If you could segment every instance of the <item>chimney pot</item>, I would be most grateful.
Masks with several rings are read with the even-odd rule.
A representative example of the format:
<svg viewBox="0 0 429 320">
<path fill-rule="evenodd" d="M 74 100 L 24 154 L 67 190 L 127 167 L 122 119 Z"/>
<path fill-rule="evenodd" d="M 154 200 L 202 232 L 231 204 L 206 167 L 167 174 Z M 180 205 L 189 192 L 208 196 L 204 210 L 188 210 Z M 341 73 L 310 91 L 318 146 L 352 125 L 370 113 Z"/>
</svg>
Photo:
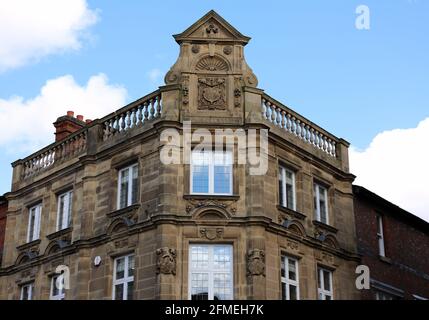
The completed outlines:
<svg viewBox="0 0 429 320">
<path fill-rule="evenodd" d="M 67 111 L 67 116 L 70 117 L 74 117 L 74 111 Z"/>
<path fill-rule="evenodd" d="M 92 122 L 92 120 L 91 119 L 87 119 L 85 120 L 86 124 L 88 124 Z"/>
<path fill-rule="evenodd" d="M 82 115 L 77 115 L 77 120 L 82 121 L 84 120 L 84 116 Z"/>
</svg>

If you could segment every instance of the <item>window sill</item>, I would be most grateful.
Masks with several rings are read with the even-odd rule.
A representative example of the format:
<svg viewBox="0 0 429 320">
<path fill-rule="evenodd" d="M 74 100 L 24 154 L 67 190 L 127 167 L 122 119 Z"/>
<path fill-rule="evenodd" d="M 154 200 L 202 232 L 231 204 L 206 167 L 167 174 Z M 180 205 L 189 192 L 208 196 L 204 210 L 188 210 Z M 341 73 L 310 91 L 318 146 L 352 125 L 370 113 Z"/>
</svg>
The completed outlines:
<svg viewBox="0 0 429 320">
<path fill-rule="evenodd" d="M 110 212 L 106 214 L 108 216 L 106 217 L 112 218 L 124 215 L 125 214 L 138 210 L 140 208 L 140 204 L 134 204 L 127 207 Z"/>
<path fill-rule="evenodd" d="M 73 229 L 71 225 L 70 227 L 57 231 L 46 236 L 48 240 L 53 240 L 61 237 L 62 236 L 67 235 L 71 233 Z"/>
<path fill-rule="evenodd" d="M 336 234 L 338 231 L 339 230 L 334 227 L 319 221 L 315 220 L 312 221 L 313 225 L 314 225 L 323 229 L 326 231 Z"/>
<path fill-rule="evenodd" d="M 282 212 L 290 215 L 297 219 L 302 220 L 304 220 L 306 217 L 307 216 L 294 210 L 280 205 L 279 206 L 278 204 L 277 209 Z"/>
<path fill-rule="evenodd" d="M 391 265 L 392 264 L 392 260 L 390 258 L 383 256 L 379 256 L 379 259 L 383 262 Z"/>
<path fill-rule="evenodd" d="M 40 244 L 41 243 L 41 239 L 36 239 L 38 240 L 34 240 L 30 242 L 20 245 L 16 247 L 17 250 L 21 251 L 34 247 L 32 246 L 36 246 Z"/>
<path fill-rule="evenodd" d="M 199 200 L 207 200 L 205 199 L 214 200 L 239 200 L 240 196 L 236 194 L 228 195 L 220 195 L 206 194 L 208 195 L 202 194 L 188 194 L 183 196 L 183 198 L 186 200 L 194 200 L 192 199 Z"/>
</svg>

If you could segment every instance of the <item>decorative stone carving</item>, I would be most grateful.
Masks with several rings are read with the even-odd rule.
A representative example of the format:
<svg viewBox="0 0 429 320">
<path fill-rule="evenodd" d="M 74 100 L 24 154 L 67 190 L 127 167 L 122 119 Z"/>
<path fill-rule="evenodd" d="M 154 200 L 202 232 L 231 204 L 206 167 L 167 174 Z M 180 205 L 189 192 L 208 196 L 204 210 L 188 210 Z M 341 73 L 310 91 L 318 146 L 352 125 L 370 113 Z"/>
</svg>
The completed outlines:
<svg viewBox="0 0 429 320">
<path fill-rule="evenodd" d="M 219 32 L 219 28 L 213 23 L 211 23 L 206 27 L 206 31 L 209 36 L 211 35 L 215 35 Z"/>
<path fill-rule="evenodd" d="M 232 53 L 232 47 L 230 46 L 225 46 L 223 49 L 224 54 L 229 55 Z"/>
<path fill-rule="evenodd" d="M 238 88 L 237 87 L 234 91 L 234 105 L 235 107 L 239 107 L 241 104 L 241 90 Z"/>
<path fill-rule="evenodd" d="M 210 72 L 216 71 L 226 72 L 229 68 L 228 65 L 225 61 L 218 57 L 214 56 L 207 56 L 198 61 L 196 65 L 196 70 L 201 71 L 212 71 Z"/>
<path fill-rule="evenodd" d="M 223 237 L 224 229 L 222 228 L 201 228 L 199 231 L 201 237 L 210 240 L 220 239 Z"/>
<path fill-rule="evenodd" d="M 225 78 L 212 78 L 208 77 L 206 78 L 201 78 L 198 80 L 199 84 L 198 89 L 198 109 L 203 110 L 226 110 L 226 97 Z"/>
<path fill-rule="evenodd" d="M 170 84 L 177 83 L 179 77 L 177 73 L 171 70 L 165 75 L 164 81 L 166 84 Z"/>
<path fill-rule="evenodd" d="M 299 249 L 299 243 L 288 239 L 286 243 L 286 246 L 290 249 L 296 251 Z"/>
<path fill-rule="evenodd" d="M 189 78 L 188 76 L 184 76 L 183 78 L 182 89 L 182 96 L 183 96 L 182 100 L 183 104 L 187 105 L 189 102 Z"/>
<path fill-rule="evenodd" d="M 195 54 L 199 53 L 200 49 L 199 45 L 195 44 L 194 44 L 191 49 L 191 51 Z"/>
<path fill-rule="evenodd" d="M 186 208 L 186 212 L 189 214 L 193 213 L 196 210 L 204 208 L 217 208 L 222 210 L 223 211 L 228 211 L 231 215 L 235 215 L 237 210 L 237 209 L 234 204 L 235 204 L 236 200 L 223 200 L 222 202 L 217 200 L 204 200 L 200 201 L 190 200 L 187 205 Z"/>
<path fill-rule="evenodd" d="M 171 249 L 167 247 L 163 247 L 156 250 L 157 258 L 157 273 L 164 274 L 171 274 L 175 275 L 176 273 L 176 251 L 175 249 Z"/>
<path fill-rule="evenodd" d="M 247 275 L 250 276 L 265 276 L 265 254 L 264 250 L 257 249 L 253 249 L 248 252 L 247 257 Z"/>
</svg>

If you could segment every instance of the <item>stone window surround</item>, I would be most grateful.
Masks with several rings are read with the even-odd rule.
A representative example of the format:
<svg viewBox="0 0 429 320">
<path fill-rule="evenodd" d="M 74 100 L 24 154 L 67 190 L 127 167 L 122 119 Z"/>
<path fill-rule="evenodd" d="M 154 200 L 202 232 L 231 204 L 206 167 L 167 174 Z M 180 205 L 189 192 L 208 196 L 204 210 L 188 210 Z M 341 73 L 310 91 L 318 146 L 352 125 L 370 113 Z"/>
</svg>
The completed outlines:
<svg viewBox="0 0 429 320">
<path fill-rule="evenodd" d="M 312 197 L 311 201 L 312 205 L 312 213 L 311 213 L 314 219 L 312 220 L 315 220 L 329 226 L 334 226 L 334 218 L 332 215 L 333 210 L 334 206 L 333 201 L 334 197 L 333 192 L 333 183 L 326 180 L 316 175 L 312 175 L 312 186 L 311 191 Z M 326 189 L 327 203 L 327 223 L 324 223 L 320 221 L 314 216 L 315 212 L 314 203 L 314 187 L 315 185 L 319 185 L 325 188 Z"/>
</svg>

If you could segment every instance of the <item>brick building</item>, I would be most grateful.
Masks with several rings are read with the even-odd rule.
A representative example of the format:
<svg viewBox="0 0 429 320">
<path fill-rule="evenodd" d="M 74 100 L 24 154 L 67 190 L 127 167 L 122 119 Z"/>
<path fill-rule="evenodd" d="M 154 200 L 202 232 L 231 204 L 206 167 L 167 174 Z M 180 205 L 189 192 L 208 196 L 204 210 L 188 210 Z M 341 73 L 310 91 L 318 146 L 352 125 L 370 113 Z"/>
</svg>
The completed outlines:
<svg viewBox="0 0 429 320">
<path fill-rule="evenodd" d="M 362 264 L 370 267 L 371 281 L 371 290 L 362 290 L 362 298 L 367 300 L 376 299 L 380 300 L 403 299 L 429 299 L 429 223 L 404 210 L 366 189 L 359 186 L 353 186 L 356 227 L 358 250 L 362 257 Z"/>
<path fill-rule="evenodd" d="M 4 242 L 5 238 L 6 224 L 6 219 L 7 205 L 7 201 L 5 197 L 4 196 L 0 196 L 0 267 L 3 253 Z"/>
<path fill-rule="evenodd" d="M 345 299 L 355 299 L 360 296 L 355 287 L 355 269 L 359 261 L 356 245 L 352 185 L 355 176 L 349 173 L 348 144 L 258 89 L 258 79 L 244 60 L 244 47 L 250 40 L 212 10 L 182 33 L 174 36 L 180 47 L 179 57 L 165 77 L 165 86 L 100 119 L 86 123 L 71 113 L 56 120 L 57 141 L 37 152 L 13 163 L 12 191 L 6 195 L 9 202 L 5 246 L 0 276 L 0 298 L 5 299 Z M 191 159 L 191 163 L 165 164 L 159 157 L 167 142 L 163 137 L 167 129 L 185 138 L 187 121 L 192 123 L 191 134 L 205 129 L 212 136 L 217 128 L 245 133 L 233 140 L 232 149 L 198 151 L 194 140 L 190 151 L 174 139 L 171 151 Z M 267 166 L 265 174 L 252 174 L 256 164 L 239 163 L 238 156 L 256 152 Z M 57 288 L 57 266 L 69 268 L 70 290 Z M 246 144 L 251 132 L 255 133 L 256 145 Z"/>
</svg>

